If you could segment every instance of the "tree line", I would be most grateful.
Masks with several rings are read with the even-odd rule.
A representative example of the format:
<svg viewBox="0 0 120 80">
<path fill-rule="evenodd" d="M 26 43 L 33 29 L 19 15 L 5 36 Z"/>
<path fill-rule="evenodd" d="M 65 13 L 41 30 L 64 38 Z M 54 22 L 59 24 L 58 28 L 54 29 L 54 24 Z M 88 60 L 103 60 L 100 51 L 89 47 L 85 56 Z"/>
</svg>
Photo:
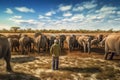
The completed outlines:
<svg viewBox="0 0 120 80">
<path fill-rule="evenodd" d="M 34 30 L 30 28 L 24 29 L 20 29 L 20 27 L 11 27 L 10 30 L 4 29 L 0 30 L 0 33 L 23 33 L 21 32 L 28 33 L 40 32 L 47 33 L 110 33 L 115 32 L 116 33 L 120 33 L 120 30 L 113 30 L 113 28 L 108 30 L 99 30 L 101 29 L 91 30 L 84 29 L 74 30 L 69 30 L 65 29 L 57 30 L 48 29 L 50 30 L 46 29 L 41 29 L 37 30 L 39 29 Z"/>
</svg>

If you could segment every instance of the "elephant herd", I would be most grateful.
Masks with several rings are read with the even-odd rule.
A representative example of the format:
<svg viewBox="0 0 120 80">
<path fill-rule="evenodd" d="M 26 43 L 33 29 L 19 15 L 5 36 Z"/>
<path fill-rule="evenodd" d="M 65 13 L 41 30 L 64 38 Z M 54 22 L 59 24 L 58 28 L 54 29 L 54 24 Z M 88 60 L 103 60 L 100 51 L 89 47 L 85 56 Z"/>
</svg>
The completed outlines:
<svg viewBox="0 0 120 80">
<path fill-rule="evenodd" d="M 0 58 L 4 58 L 6 62 L 6 67 L 7 71 L 11 71 L 12 70 L 10 64 L 11 52 L 16 51 L 16 52 L 20 52 L 22 54 L 28 54 L 30 52 L 37 51 L 37 53 L 40 53 L 44 51 L 49 51 L 50 48 L 54 42 L 55 38 L 56 39 L 60 42 L 59 43 L 62 51 L 64 48 L 65 42 L 66 42 L 68 49 L 70 52 L 76 49 L 76 48 L 83 51 L 84 52 L 90 53 L 91 51 L 92 46 L 101 47 L 101 46 L 105 48 L 105 52 L 104 59 L 107 59 L 108 55 L 111 54 L 112 54 L 112 58 L 113 57 L 113 53 L 116 53 L 118 56 L 120 53 L 120 35 L 115 34 L 111 34 L 107 36 L 105 36 L 101 34 L 97 36 L 89 35 L 68 35 L 70 36 L 62 34 L 60 35 L 48 35 L 50 36 L 41 33 L 39 32 L 36 33 L 34 33 L 34 37 L 30 37 L 30 36 L 24 34 L 23 36 L 23 34 L 11 35 L 6 36 L 2 35 L 0 35 Z"/>
<path fill-rule="evenodd" d="M 39 32 L 35 33 L 33 37 L 31 37 L 27 35 L 23 34 L 25 35 L 20 34 L 16 35 L 18 37 L 15 37 L 15 35 L 10 35 L 9 34 L 8 39 L 12 53 L 13 51 L 20 52 L 22 53 L 20 54 L 28 54 L 30 52 L 35 52 L 39 53 L 47 51 L 49 51 L 50 48 L 54 42 L 55 39 L 58 39 L 61 49 L 63 49 L 65 38 L 66 40 L 66 36 L 64 35 L 57 35 L 59 36 L 52 35 L 48 36 L 43 34 Z"/>
</svg>

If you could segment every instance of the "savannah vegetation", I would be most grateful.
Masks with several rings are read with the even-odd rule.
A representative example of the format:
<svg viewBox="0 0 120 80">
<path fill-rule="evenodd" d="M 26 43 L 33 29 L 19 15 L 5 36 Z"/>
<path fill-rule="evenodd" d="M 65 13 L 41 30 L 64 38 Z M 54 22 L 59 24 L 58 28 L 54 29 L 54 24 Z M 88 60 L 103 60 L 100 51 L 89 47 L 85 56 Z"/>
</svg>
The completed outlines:
<svg viewBox="0 0 120 80">
<path fill-rule="evenodd" d="M 38 29 L 34 30 L 30 28 L 24 29 L 20 29 L 20 27 L 14 26 L 9 29 L 10 30 L 3 28 L 5 29 L 0 30 L 0 33 L 17 33 L 15 32 L 20 33 L 24 33 L 22 32 L 27 33 L 32 33 L 37 32 L 50 33 L 114 33 L 112 32 L 117 33 L 119 33 L 120 31 L 120 30 L 115 30 L 112 28 L 108 30 L 102 30 L 98 29 L 94 30 L 89 30 L 85 29 L 87 30 L 83 29 L 75 30 L 71 30 L 63 29 L 59 30 L 45 29 Z"/>
</svg>

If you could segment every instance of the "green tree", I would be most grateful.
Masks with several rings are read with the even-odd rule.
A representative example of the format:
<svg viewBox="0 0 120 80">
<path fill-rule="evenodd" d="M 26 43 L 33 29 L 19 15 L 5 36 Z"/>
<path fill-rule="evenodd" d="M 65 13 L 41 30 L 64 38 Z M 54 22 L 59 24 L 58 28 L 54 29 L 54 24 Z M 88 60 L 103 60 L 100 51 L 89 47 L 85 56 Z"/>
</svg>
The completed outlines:
<svg viewBox="0 0 120 80">
<path fill-rule="evenodd" d="M 18 29 L 20 29 L 20 27 L 11 27 L 11 31 L 12 30 L 15 32 L 17 32 Z"/>
</svg>

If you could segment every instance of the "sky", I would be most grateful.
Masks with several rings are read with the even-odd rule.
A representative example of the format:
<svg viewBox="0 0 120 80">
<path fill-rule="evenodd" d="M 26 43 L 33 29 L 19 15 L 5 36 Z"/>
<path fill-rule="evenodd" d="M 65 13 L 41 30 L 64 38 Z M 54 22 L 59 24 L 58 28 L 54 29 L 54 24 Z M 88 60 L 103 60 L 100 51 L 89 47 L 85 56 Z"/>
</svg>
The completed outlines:
<svg viewBox="0 0 120 80">
<path fill-rule="evenodd" d="M 18 26 L 22 29 L 29 29 L 27 28 L 36 29 L 52 29 L 59 30 L 63 29 L 70 30 L 81 30 L 79 29 L 94 30 L 99 29 L 103 30 L 107 30 L 111 29 L 116 30 L 120 30 L 120 0 L 0 0 L 0 29 L 9 29 L 13 26 Z"/>
</svg>

